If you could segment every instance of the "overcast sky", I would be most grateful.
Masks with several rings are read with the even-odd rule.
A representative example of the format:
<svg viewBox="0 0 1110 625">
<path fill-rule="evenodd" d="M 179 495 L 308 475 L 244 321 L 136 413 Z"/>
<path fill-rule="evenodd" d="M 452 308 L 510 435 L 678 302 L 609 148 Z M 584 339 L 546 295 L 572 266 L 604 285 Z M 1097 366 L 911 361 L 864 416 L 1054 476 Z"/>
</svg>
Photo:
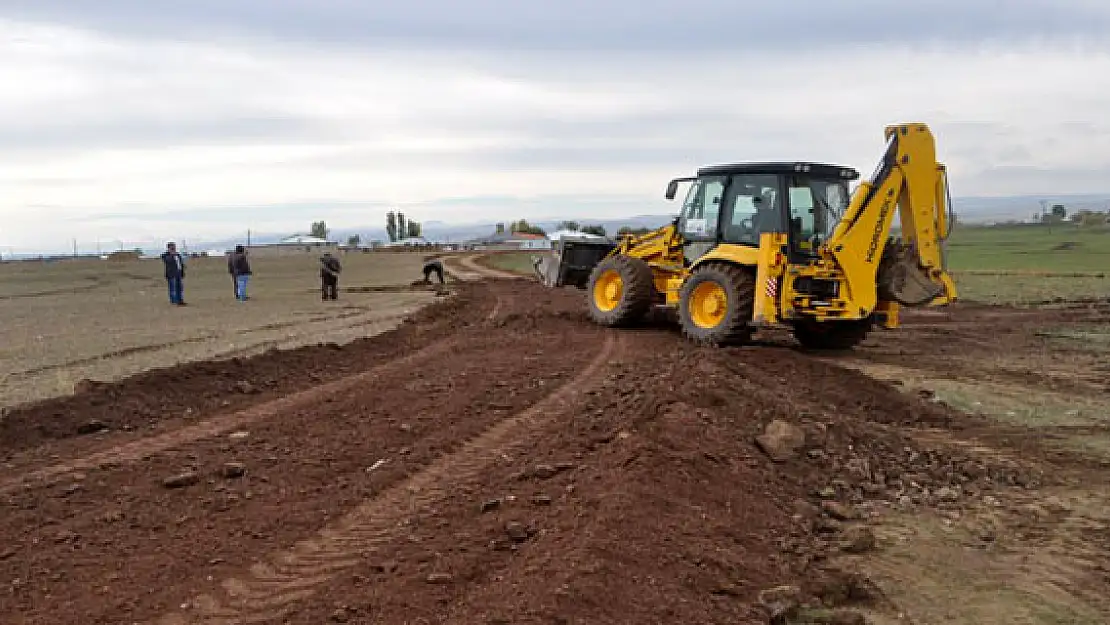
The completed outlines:
<svg viewBox="0 0 1110 625">
<path fill-rule="evenodd" d="M 246 231 L 298 231 L 320 217 L 334 227 L 379 225 L 386 206 L 399 205 L 415 219 L 455 222 L 559 216 L 582 217 L 669 212 L 661 193 L 667 180 L 713 162 L 776 159 L 826 160 L 855 166 L 867 175 L 881 152 L 884 123 L 922 120 L 933 126 L 957 196 L 1110 192 L 1110 3 L 1105 0 L 940 0 L 916 3 L 877 0 L 746 2 L 739 0 L 404 0 L 0 0 L 0 250 L 66 247 L 68 241 L 220 237 Z"/>
</svg>

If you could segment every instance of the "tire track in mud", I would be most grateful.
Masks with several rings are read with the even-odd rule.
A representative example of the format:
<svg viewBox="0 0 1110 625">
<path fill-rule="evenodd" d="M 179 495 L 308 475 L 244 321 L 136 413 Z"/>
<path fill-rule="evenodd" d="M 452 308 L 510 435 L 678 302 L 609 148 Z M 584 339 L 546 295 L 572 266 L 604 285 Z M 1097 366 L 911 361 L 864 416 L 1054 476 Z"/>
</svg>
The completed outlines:
<svg viewBox="0 0 1110 625">
<path fill-rule="evenodd" d="M 446 497 L 451 484 L 478 477 L 486 467 L 497 462 L 509 448 L 523 443 L 550 423 L 551 419 L 577 403 L 584 392 L 596 384 L 597 374 L 622 347 L 624 339 L 609 333 L 595 358 L 578 375 L 530 407 L 493 425 L 480 434 L 462 443 L 461 447 L 436 461 L 377 496 L 365 501 L 335 524 L 252 566 L 241 576 L 222 580 L 220 597 L 201 593 L 183 606 L 183 612 L 167 614 L 152 622 L 159 625 L 256 623 L 281 619 L 292 605 L 315 594 L 317 589 L 342 571 L 361 562 L 361 554 L 399 539 L 404 532 L 406 520 L 431 508 Z"/>
<path fill-rule="evenodd" d="M 0 483 L 0 494 L 6 494 L 40 483 L 52 483 L 67 475 L 109 465 L 138 461 L 153 454 L 227 432 L 247 424 L 267 419 L 284 412 L 295 411 L 318 404 L 323 398 L 345 393 L 364 384 L 371 382 L 384 371 L 434 357 L 456 348 L 457 340 L 449 340 L 427 346 L 405 356 L 382 364 L 371 369 L 235 412 L 217 416 L 199 423 L 182 427 L 162 434 L 140 439 L 80 458 L 38 469 Z"/>
<path fill-rule="evenodd" d="M 482 254 L 477 256 L 465 256 L 460 258 L 460 263 L 470 270 L 483 277 L 511 279 L 525 279 L 522 275 L 496 269 L 482 265 L 478 262 L 478 258 L 488 257 L 490 254 Z"/>
</svg>

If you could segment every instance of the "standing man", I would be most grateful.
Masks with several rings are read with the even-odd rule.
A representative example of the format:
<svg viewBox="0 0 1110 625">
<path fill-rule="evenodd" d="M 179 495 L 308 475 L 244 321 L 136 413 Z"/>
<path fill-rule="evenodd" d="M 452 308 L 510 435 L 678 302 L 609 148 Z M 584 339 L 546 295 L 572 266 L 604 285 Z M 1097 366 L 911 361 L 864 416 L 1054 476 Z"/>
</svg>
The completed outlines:
<svg viewBox="0 0 1110 625">
<path fill-rule="evenodd" d="M 321 264 L 320 276 L 321 278 L 322 300 L 337 300 L 338 290 L 338 278 L 341 271 L 341 265 L 339 259 L 335 257 L 329 252 L 325 252 L 320 260 Z"/>
<path fill-rule="evenodd" d="M 248 299 L 247 292 L 247 287 L 252 271 L 247 256 L 246 248 L 242 245 L 237 245 L 231 259 L 233 272 L 236 282 L 236 294 L 239 301 L 245 301 Z"/>
<path fill-rule="evenodd" d="M 164 273 L 168 286 L 170 304 L 181 306 L 187 305 L 183 299 L 183 280 L 185 276 L 185 265 L 184 258 L 176 249 L 175 242 L 168 242 L 165 252 L 161 255 L 164 265 Z"/>
<path fill-rule="evenodd" d="M 239 294 L 238 280 L 235 272 L 234 259 L 234 253 L 230 251 L 226 253 L 228 274 L 232 277 L 234 296 L 238 300 Z"/>
</svg>

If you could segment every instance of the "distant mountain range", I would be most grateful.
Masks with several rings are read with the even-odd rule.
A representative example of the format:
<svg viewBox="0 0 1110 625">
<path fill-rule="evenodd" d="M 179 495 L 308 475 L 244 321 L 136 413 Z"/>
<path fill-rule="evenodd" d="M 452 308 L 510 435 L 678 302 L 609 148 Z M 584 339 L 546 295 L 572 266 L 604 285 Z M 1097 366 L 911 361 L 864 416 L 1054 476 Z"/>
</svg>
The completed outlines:
<svg viewBox="0 0 1110 625">
<path fill-rule="evenodd" d="M 1059 194 L 1039 196 L 1029 195 L 997 197 L 957 197 L 952 201 L 960 223 L 987 223 L 1007 221 L 1030 221 L 1042 212 L 1042 201 L 1049 207 L 1054 204 L 1063 204 L 1070 214 L 1080 210 L 1110 211 L 1110 194 Z M 441 221 L 423 221 L 422 225 L 424 237 L 431 241 L 453 243 L 458 243 L 492 234 L 495 230 L 495 222 L 450 223 Z M 655 228 L 672 220 L 672 214 L 648 214 L 619 218 L 593 220 L 574 218 L 582 225 L 601 225 L 611 234 L 623 227 L 640 228 Z M 336 228 L 329 233 L 329 239 L 345 243 L 351 235 L 358 234 L 363 242 L 389 240 L 383 226 L 368 226 L 356 228 Z M 245 242 L 242 237 L 199 241 L 188 240 L 188 250 L 195 251 L 226 250 Z M 294 233 L 290 232 L 253 232 L 250 243 L 257 244 L 273 243 Z M 528 222 L 550 232 L 556 230 L 562 219 L 545 219 Z M 506 224 L 521 217 L 510 212 L 505 217 Z M 160 254 L 160 249 L 143 249 L 146 254 Z M 30 254 L 20 254 L 16 257 L 34 256 Z M 125 250 L 131 246 L 124 244 Z"/>
<path fill-rule="evenodd" d="M 496 230 L 496 224 L 492 222 L 479 222 L 459 224 L 453 224 L 440 221 L 422 221 L 422 236 L 429 241 L 449 243 L 459 243 L 491 234 Z M 672 220 L 672 215 L 639 215 L 626 218 L 599 220 L 575 220 L 582 225 L 601 225 L 609 232 L 614 233 L 623 227 L 640 228 L 656 228 Z M 370 241 L 388 241 L 388 235 L 383 227 L 367 227 L 363 228 L 334 228 L 329 233 L 329 239 L 344 243 L 353 235 L 359 235 L 364 244 Z M 241 238 L 196 243 L 190 242 L 189 246 L 192 251 L 229 249 L 244 242 Z M 274 233 L 252 233 L 251 244 L 273 243 L 292 234 L 286 232 Z M 562 219 L 535 221 L 529 220 L 529 224 L 540 227 L 549 233 L 556 230 Z M 504 222 L 506 226 L 514 219 L 508 219 Z"/>
<path fill-rule="evenodd" d="M 1078 210 L 1110 211 L 1110 194 L 1060 194 L 1043 196 L 969 197 L 953 198 L 953 207 L 961 223 L 988 223 L 1006 221 L 1029 221 L 1042 211 L 1042 200 L 1050 207 L 1054 204 L 1063 204 L 1070 214 Z M 495 231 L 495 222 L 451 223 L 440 221 L 422 222 L 423 236 L 430 241 L 457 243 L 489 235 Z M 674 217 L 669 214 L 637 215 L 625 218 L 594 220 L 575 219 L 582 225 L 601 225 L 611 234 L 623 227 L 640 228 L 656 228 L 668 222 Z M 336 228 L 329 233 L 330 240 L 346 242 L 350 236 L 359 235 L 364 243 L 372 240 L 387 241 L 388 237 L 384 228 L 367 226 L 363 228 Z M 227 249 L 243 241 L 238 238 L 189 245 L 193 249 Z M 293 233 L 257 233 L 252 236 L 252 243 L 272 243 Z M 563 219 L 548 219 L 528 222 L 549 232 L 554 231 Z M 507 226 L 511 218 L 505 221 Z"/>
</svg>

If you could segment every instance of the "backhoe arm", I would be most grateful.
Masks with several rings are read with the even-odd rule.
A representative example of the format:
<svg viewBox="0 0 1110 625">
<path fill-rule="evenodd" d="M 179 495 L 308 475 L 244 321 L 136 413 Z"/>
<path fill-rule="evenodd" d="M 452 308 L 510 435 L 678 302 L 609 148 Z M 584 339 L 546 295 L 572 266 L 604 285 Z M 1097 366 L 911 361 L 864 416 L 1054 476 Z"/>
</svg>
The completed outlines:
<svg viewBox="0 0 1110 625">
<path fill-rule="evenodd" d="M 943 304 L 957 299 L 956 288 L 945 266 L 943 243 L 949 228 L 946 168 L 936 158 L 934 137 L 925 124 L 902 124 L 885 128 L 887 147 L 880 163 L 870 179 L 861 183 L 825 248 L 843 272 L 852 300 L 861 308 L 872 311 L 880 299 L 911 306 Z M 895 207 L 899 210 L 902 234 L 901 242 L 889 242 Z"/>
</svg>

